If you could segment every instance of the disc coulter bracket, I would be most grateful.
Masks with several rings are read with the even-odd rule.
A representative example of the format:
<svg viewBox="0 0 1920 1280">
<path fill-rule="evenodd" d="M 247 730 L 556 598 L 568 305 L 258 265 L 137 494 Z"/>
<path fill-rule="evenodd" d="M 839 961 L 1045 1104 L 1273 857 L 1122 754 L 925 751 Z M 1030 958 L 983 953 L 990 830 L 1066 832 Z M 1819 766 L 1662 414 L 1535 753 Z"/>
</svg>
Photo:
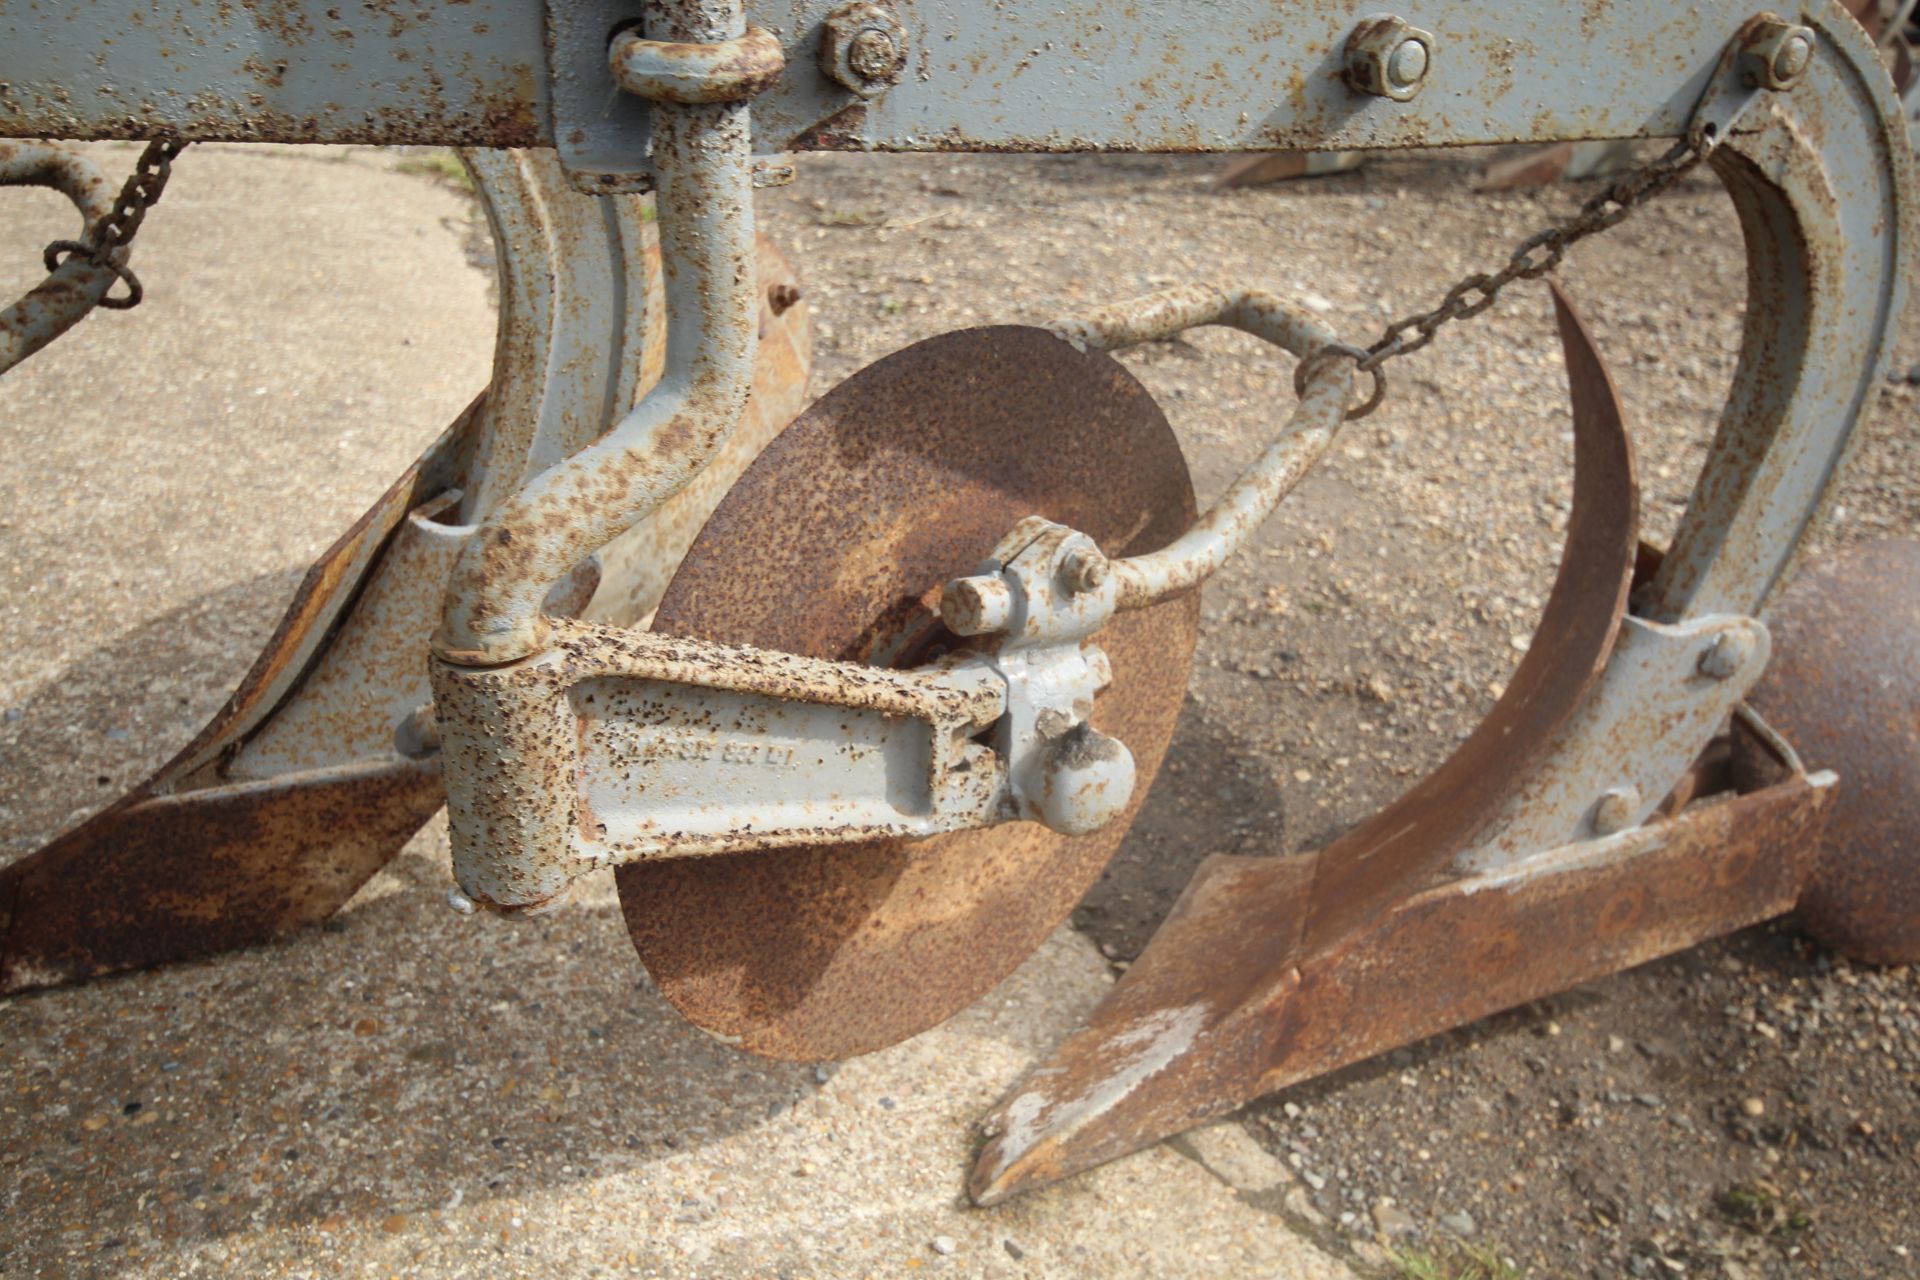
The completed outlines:
<svg viewBox="0 0 1920 1280">
<path fill-rule="evenodd" d="M 433 660 L 431 672 L 450 814 L 454 877 L 466 901 L 501 909 L 538 911 L 563 902 L 579 875 L 632 861 L 923 836 L 1022 818 L 1071 834 L 1094 830 L 1127 808 L 1135 776 L 1131 754 L 1090 725 L 1095 695 L 1113 679 L 1105 653 L 1087 640 L 1113 613 L 1113 582 L 1090 586 L 1082 576 L 1091 539 L 1037 519 L 1017 526 L 973 581 L 992 583 L 1007 610 L 993 634 L 975 646 L 906 672 L 549 618 L 551 645 L 535 658 L 487 669 Z"/>
</svg>

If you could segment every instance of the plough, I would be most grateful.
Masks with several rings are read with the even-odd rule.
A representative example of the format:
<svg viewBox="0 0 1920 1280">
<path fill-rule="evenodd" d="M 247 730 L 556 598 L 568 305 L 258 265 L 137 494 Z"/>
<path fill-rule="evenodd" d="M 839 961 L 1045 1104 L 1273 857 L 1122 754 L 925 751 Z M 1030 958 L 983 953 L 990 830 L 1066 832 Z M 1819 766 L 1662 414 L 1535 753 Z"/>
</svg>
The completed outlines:
<svg viewBox="0 0 1920 1280">
<path fill-rule="evenodd" d="M 0 0 L 0 182 L 56 186 L 81 210 L 81 237 L 49 246 L 47 280 L 0 318 L 0 368 L 21 362 L 95 309 L 139 302 L 133 241 L 191 143 L 208 140 L 460 147 L 499 246 L 500 326 L 491 385 L 309 571 L 266 649 L 216 720 L 152 779 L 0 875 L 0 992 L 18 992 L 262 942 L 323 922 L 443 806 L 449 811 L 455 910 L 553 911 L 583 876 L 612 870 L 639 959 L 682 1015 L 745 1053 L 833 1060 L 912 1037 L 988 992 L 1059 926 L 1117 848 L 1169 748 L 1197 640 L 1200 586 L 1245 544 L 1353 420 L 1390 396 L 1393 361 L 1484 311 L 1695 169 L 1717 174 L 1737 205 L 1751 269 L 1741 362 L 1690 504 L 1668 546 L 1642 542 L 1633 447 L 1613 381 L 1574 305 L 1554 288 L 1575 421 L 1573 503 L 1558 575 L 1531 646 L 1489 716 L 1430 777 L 1326 848 L 1296 857 L 1209 857 L 1149 946 L 1088 1020 L 993 1111 L 968 1187 L 981 1205 L 1074 1173 L 1341 1064 L 1796 909 L 1816 935 L 1864 960 L 1920 959 L 1920 883 L 1912 796 L 1920 779 L 1920 551 L 1888 543 L 1789 580 L 1889 356 L 1917 244 L 1907 121 L 1873 42 L 1833 0 L 1781 15 L 1729 0 L 1580 3 L 1210 4 L 1137 11 L 1082 1 L 479 0 L 443 5 Z M 1366 346 L 1276 294 L 1198 283 L 1034 327 L 998 325 L 945 334 L 885 357 L 804 407 L 810 349 L 801 282 L 754 227 L 754 187 L 794 181 L 807 151 L 1337 151 L 1601 139 L 1671 141 L 1637 170 Z M 1296 394 L 1257 460 L 1203 512 L 1167 418 L 1111 352 L 1211 324 L 1251 332 L 1292 359 Z M 60 139 L 149 143 L 123 188 Z"/>
</svg>

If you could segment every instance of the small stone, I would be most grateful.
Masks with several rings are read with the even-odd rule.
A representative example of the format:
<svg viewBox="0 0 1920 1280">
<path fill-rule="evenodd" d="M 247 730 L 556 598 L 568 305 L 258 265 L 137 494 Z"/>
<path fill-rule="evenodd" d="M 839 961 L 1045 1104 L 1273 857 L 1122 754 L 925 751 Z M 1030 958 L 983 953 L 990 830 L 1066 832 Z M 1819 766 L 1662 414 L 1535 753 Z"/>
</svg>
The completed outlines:
<svg viewBox="0 0 1920 1280">
<path fill-rule="evenodd" d="M 1607 1040 L 1607 1051 L 1611 1054 L 1618 1054 L 1624 1051 L 1627 1045 L 1626 1039 L 1618 1035 L 1608 1035 Z"/>
<path fill-rule="evenodd" d="M 806 1177 L 813 1176 L 817 1171 L 817 1167 L 812 1161 L 803 1161 L 795 1171 L 795 1176 Z"/>
<path fill-rule="evenodd" d="M 1316 1192 L 1323 1190 L 1326 1186 L 1326 1177 L 1302 1169 L 1302 1179 Z"/>
<path fill-rule="evenodd" d="M 943 1236 L 935 1236 L 931 1242 L 931 1248 L 937 1254 L 944 1256 L 952 1256 L 957 1250 L 957 1244 L 951 1237 Z"/>
<path fill-rule="evenodd" d="M 1026 1254 L 1012 1239 L 1003 1239 L 1003 1250 L 1015 1261 L 1023 1260 Z"/>
<path fill-rule="evenodd" d="M 82 1127 L 89 1132 L 97 1131 L 109 1123 L 110 1117 L 105 1113 L 98 1113 L 89 1117 L 82 1123 Z"/>
<path fill-rule="evenodd" d="M 409 1224 L 407 1215 L 400 1213 L 393 1213 L 384 1218 L 381 1225 L 383 1230 L 390 1234 L 397 1234 L 406 1230 Z"/>
<path fill-rule="evenodd" d="M 1302 1114 L 1302 1108 L 1296 1103 L 1290 1101 L 1283 1104 L 1282 1109 L 1284 1115 L 1290 1119 L 1298 1119 Z"/>
<path fill-rule="evenodd" d="M 1418 1226 L 1413 1217 L 1388 1198 L 1382 1198 L 1373 1204 L 1370 1211 L 1376 1230 L 1380 1236 L 1388 1240 L 1409 1239 L 1418 1236 Z"/>
<path fill-rule="evenodd" d="M 1750 1118 L 1757 1118 L 1763 1116 L 1766 1110 L 1764 1102 L 1759 1097 L 1748 1097 L 1741 1102 L 1741 1110 L 1744 1115 Z"/>
<path fill-rule="evenodd" d="M 1474 1235 L 1477 1229 L 1477 1224 L 1470 1214 L 1463 1211 L 1440 1214 L 1437 1221 L 1446 1230 L 1463 1239 L 1469 1238 Z"/>
</svg>

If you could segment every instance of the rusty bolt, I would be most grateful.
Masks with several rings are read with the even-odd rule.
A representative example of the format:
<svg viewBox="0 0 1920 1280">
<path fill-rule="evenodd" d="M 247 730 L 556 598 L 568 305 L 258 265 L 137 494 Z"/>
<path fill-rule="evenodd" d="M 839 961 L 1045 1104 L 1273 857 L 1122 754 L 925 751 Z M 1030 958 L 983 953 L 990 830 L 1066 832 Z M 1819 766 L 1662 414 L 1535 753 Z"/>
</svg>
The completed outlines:
<svg viewBox="0 0 1920 1280">
<path fill-rule="evenodd" d="M 1378 16 L 1361 20 L 1348 38 L 1345 48 L 1345 67 L 1348 84 L 1358 92 L 1405 102 L 1418 94 L 1431 66 L 1435 41 L 1431 33 L 1415 28 L 1397 16 Z"/>
<path fill-rule="evenodd" d="M 1743 629 L 1724 632 L 1714 638 L 1701 653 L 1696 666 L 1700 674 L 1715 680 L 1725 680 L 1734 676 L 1748 664 L 1754 654 L 1754 639 L 1750 632 Z"/>
<path fill-rule="evenodd" d="M 1069 592 L 1074 594 L 1096 591 L 1104 585 L 1109 577 L 1110 567 L 1107 558 L 1095 548 L 1081 548 L 1070 552 L 1065 558 L 1060 571 L 1061 580 Z"/>
<path fill-rule="evenodd" d="M 1812 63 L 1815 47 L 1815 35 L 1809 27 L 1770 17 L 1756 23 L 1746 40 L 1742 52 L 1743 72 L 1748 84 L 1771 91 L 1784 91 L 1792 89 Z"/>
<path fill-rule="evenodd" d="M 1641 804 L 1641 795 L 1636 785 L 1628 784 L 1608 790 L 1602 795 L 1595 808 L 1592 819 L 1593 831 L 1600 836 L 1609 836 L 1624 830 L 1633 824 Z"/>
<path fill-rule="evenodd" d="M 957 635 L 968 636 L 993 633 L 1005 629 L 1012 616 L 1013 598 L 1010 588 L 998 577 L 982 575 L 955 579 L 949 582 L 943 591 L 940 608 L 942 619 L 948 629 Z"/>
<path fill-rule="evenodd" d="M 902 79 L 907 65 L 907 42 L 905 28 L 890 8 L 869 0 L 853 0 L 834 9 L 827 17 L 822 28 L 821 66 L 827 77 L 861 97 L 874 97 Z"/>
</svg>

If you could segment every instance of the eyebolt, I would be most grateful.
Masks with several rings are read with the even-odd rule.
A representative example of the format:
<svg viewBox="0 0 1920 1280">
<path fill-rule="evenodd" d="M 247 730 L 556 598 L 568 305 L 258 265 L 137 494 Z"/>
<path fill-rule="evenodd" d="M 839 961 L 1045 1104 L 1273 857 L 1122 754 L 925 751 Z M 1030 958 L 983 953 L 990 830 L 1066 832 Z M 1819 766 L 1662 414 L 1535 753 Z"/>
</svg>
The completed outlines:
<svg viewBox="0 0 1920 1280">
<path fill-rule="evenodd" d="M 1349 84 L 1355 91 L 1396 101 L 1408 101 L 1418 94 L 1431 68 L 1435 42 L 1431 33 L 1414 27 L 1395 15 L 1367 18 L 1352 30 L 1345 47 L 1345 73 Z"/>
</svg>

